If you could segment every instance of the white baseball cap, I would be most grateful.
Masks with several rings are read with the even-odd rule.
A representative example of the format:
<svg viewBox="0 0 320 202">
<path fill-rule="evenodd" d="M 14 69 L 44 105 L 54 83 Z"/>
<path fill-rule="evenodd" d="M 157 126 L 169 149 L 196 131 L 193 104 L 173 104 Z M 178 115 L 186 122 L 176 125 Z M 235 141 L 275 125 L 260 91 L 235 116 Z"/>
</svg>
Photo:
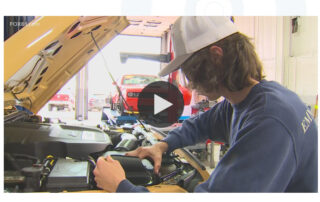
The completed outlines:
<svg viewBox="0 0 320 202">
<path fill-rule="evenodd" d="M 185 16 L 178 18 L 176 22 L 172 25 L 171 35 L 173 44 L 173 48 L 175 57 L 170 63 L 159 72 L 159 76 L 164 76 L 176 70 L 195 52 L 203 48 L 228 36 L 238 31 L 236 27 L 232 22 L 229 17 L 223 16 Z"/>
</svg>

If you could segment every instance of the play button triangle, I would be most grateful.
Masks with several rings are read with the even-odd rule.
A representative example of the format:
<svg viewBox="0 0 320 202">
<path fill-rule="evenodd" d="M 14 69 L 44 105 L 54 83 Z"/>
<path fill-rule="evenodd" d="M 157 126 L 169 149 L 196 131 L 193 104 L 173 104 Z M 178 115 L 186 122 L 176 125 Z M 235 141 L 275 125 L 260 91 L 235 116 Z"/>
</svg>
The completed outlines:
<svg viewBox="0 0 320 202">
<path fill-rule="evenodd" d="M 139 113 L 139 118 L 145 122 L 145 123 L 158 128 L 167 127 L 173 124 L 178 122 L 181 116 L 184 109 L 184 101 L 183 96 L 178 88 L 174 85 L 168 82 L 160 81 L 156 81 L 149 84 L 143 88 L 138 97 L 138 101 L 137 105 Z"/>
<path fill-rule="evenodd" d="M 154 115 L 155 115 L 164 110 L 168 108 L 173 105 L 171 102 L 169 102 L 166 100 L 155 94 L 154 95 Z"/>
</svg>

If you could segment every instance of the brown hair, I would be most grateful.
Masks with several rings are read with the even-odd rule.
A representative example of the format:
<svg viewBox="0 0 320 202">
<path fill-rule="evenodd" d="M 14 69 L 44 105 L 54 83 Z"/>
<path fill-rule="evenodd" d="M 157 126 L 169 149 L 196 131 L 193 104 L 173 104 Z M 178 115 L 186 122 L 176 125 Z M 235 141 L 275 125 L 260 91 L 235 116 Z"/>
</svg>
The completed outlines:
<svg viewBox="0 0 320 202">
<path fill-rule="evenodd" d="M 248 37 L 241 33 L 237 32 L 194 53 L 182 66 L 182 70 L 190 82 L 191 88 L 199 90 L 201 92 L 209 93 L 213 90 L 217 90 L 220 83 L 229 90 L 232 91 L 238 91 L 252 84 L 251 78 L 260 81 L 265 77 L 262 74 L 262 65 L 256 53 L 253 45 L 250 41 Z M 215 58 L 211 55 L 209 49 L 213 45 L 220 47 L 223 51 L 223 56 Z"/>
</svg>

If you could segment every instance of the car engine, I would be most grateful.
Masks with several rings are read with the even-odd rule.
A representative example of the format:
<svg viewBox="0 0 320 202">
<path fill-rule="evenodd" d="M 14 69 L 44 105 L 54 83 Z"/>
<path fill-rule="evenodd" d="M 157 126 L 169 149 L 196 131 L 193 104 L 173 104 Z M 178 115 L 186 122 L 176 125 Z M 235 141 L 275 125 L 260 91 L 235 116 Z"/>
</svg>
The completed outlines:
<svg viewBox="0 0 320 202">
<path fill-rule="evenodd" d="M 177 185 L 187 191 L 193 191 L 194 186 L 204 180 L 197 170 L 185 159 L 173 153 L 163 155 L 162 165 L 159 174 L 153 173 L 153 162 L 149 159 L 140 159 L 136 157 L 126 156 L 124 154 L 141 146 L 146 146 L 155 144 L 159 140 L 153 136 L 153 130 L 147 131 L 138 125 L 127 127 L 116 127 L 108 130 L 99 128 L 79 126 L 73 126 L 57 123 L 58 124 L 45 123 L 28 115 L 13 121 L 5 121 L 4 128 L 4 192 L 60 192 L 65 191 L 69 192 L 91 190 L 99 190 L 95 184 L 93 172 L 96 161 L 100 156 L 105 156 L 110 155 L 120 162 L 126 173 L 127 179 L 136 185 L 149 186 L 161 184 L 170 185 Z M 190 152 L 186 151 L 187 154 L 197 162 L 197 160 Z"/>
</svg>

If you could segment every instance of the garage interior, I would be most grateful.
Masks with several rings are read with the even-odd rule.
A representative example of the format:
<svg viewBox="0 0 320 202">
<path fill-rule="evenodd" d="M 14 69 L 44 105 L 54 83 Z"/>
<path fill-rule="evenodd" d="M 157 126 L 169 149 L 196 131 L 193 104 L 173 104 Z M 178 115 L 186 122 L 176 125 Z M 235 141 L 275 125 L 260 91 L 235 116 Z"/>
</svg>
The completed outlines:
<svg viewBox="0 0 320 202">
<path fill-rule="evenodd" d="M 306 16 L 234 16 L 233 19 L 239 30 L 251 38 L 256 48 L 256 50 L 263 64 L 266 79 L 276 81 L 299 95 L 303 102 L 307 105 L 318 123 L 318 21 L 318 17 Z M 178 16 L 126 16 L 129 25 L 119 34 L 123 36 L 146 37 L 158 38 L 160 41 L 159 46 L 159 54 L 139 53 L 126 53 L 124 63 L 129 60 L 134 59 L 159 61 L 159 70 L 164 67 L 173 56 L 172 51 L 170 33 L 170 26 L 177 20 Z M 44 113 L 39 109 L 39 115 L 44 117 L 49 114 L 55 113 L 59 117 L 64 116 L 60 113 L 67 113 L 73 117 L 71 123 L 83 125 L 88 123 L 94 126 L 98 125 L 97 120 L 90 120 L 89 113 L 94 114 L 100 120 L 102 108 L 89 112 L 89 93 L 88 78 L 90 65 L 84 64 L 83 68 L 74 76 L 74 109 L 69 109 L 69 112 L 50 109 Z M 218 142 L 207 142 L 188 148 L 195 156 L 199 158 L 206 167 L 210 174 L 228 148 Z M 185 107 L 185 112 L 190 118 L 192 110 L 190 106 L 201 100 L 201 96 L 195 95 L 191 99 L 191 104 Z M 170 75 L 166 80 L 185 85 L 184 81 L 177 77 Z M 18 30 L 9 30 L 7 37 L 8 38 Z M 21 22 L 28 22 L 34 18 L 24 18 Z M 109 104 L 110 98 L 108 102 L 105 96 L 104 104 Z M 120 61 L 120 57 L 115 59 Z"/>
<path fill-rule="evenodd" d="M 311 110 L 317 121 L 318 91 L 317 85 L 318 83 L 318 65 L 317 61 L 318 53 L 317 46 L 318 42 L 317 35 L 318 21 L 317 17 L 303 16 L 234 16 L 234 22 L 240 31 L 251 38 L 256 48 L 256 50 L 264 66 L 264 72 L 267 80 L 273 80 L 278 82 L 298 94 Z M 177 16 L 166 17 L 162 16 L 150 16 L 146 17 L 138 16 L 129 16 L 127 18 L 130 24 L 121 34 L 126 35 L 138 36 L 161 37 L 161 53 L 164 54 L 170 52 L 170 38 L 168 33 L 170 26 L 177 18 Z M 221 144 L 217 143 L 206 145 L 200 145 L 189 148 L 202 151 L 199 155 L 207 154 L 207 158 L 201 158 L 205 163 L 211 172 L 218 162 L 220 156 Z M 160 68 L 166 65 L 168 63 L 161 63 Z"/>
<path fill-rule="evenodd" d="M 317 66 L 317 56 L 318 52 L 317 47 L 318 42 L 317 35 L 318 21 L 317 17 L 307 16 L 296 16 L 292 17 L 286 16 L 234 16 L 234 22 L 241 32 L 252 38 L 254 44 L 257 52 L 264 66 L 264 72 L 267 80 L 273 80 L 278 82 L 298 94 L 301 98 L 310 108 L 317 119 L 317 113 L 315 107 L 317 103 L 318 87 L 317 89 L 318 80 L 317 75 L 318 71 Z M 162 17 L 164 16 L 152 17 L 131 16 L 127 18 L 130 24 L 121 34 L 125 35 L 157 37 L 161 37 L 161 53 L 168 53 L 170 49 L 168 30 L 170 26 L 177 18 L 176 16 L 170 17 Z M 167 63 L 161 63 L 160 68 L 164 66 Z"/>
</svg>

